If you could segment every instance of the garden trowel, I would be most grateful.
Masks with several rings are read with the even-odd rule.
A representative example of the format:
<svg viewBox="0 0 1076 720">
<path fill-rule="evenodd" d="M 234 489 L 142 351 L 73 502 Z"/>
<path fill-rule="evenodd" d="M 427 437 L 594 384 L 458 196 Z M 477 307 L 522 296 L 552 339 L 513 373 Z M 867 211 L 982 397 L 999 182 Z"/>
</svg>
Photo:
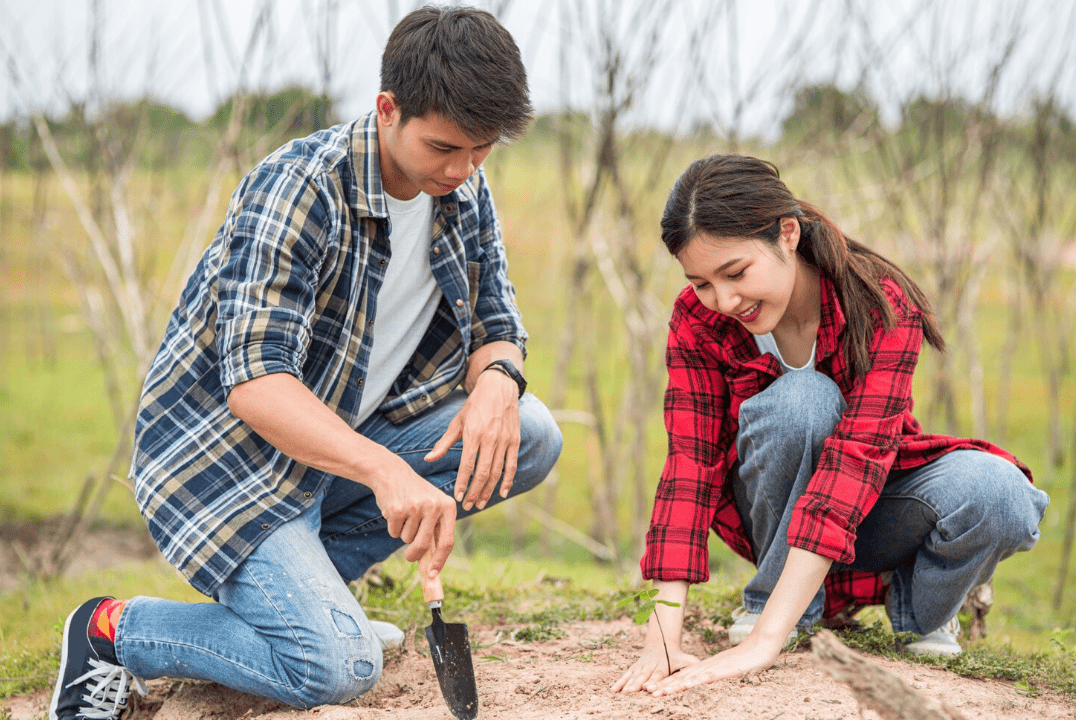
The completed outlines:
<svg viewBox="0 0 1076 720">
<path fill-rule="evenodd" d="M 429 576 L 430 553 L 426 553 L 419 563 L 424 598 L 432 614 L 432 623 L 424 629 L 442 694 L 453 716 L 462 720 L 473 720 L 478 715 L 478 699 L 467 625 L 459 623 L 447 623 L 443 621 L 441 609 L 444 596 L 440 575 L 431 580 Z"/>
</svg>

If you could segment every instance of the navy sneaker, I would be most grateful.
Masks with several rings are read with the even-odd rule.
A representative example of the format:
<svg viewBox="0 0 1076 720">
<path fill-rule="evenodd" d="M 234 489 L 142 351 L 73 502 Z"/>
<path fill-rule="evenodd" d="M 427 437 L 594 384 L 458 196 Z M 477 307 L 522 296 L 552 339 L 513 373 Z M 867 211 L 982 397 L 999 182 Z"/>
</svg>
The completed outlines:
<svg viewBox="0 0 1076 720">
<path fill-rule="evenodd" d="M 81 717 L 90 720 L 114 720 L 126 709 L 128 697 L 132 688 L 142 695 L 146 695 L 146 687 L 143 681 L 118 664 L 113 643 L 104 638 L 92 637 L 88 633 L 91 617 L 98 606 L 106 597 L 98 597 L 83 603 L 68 616 L 64 629 L 60 667 L 49 711 L 49 720 L 74 720 Z"/>
</svg>

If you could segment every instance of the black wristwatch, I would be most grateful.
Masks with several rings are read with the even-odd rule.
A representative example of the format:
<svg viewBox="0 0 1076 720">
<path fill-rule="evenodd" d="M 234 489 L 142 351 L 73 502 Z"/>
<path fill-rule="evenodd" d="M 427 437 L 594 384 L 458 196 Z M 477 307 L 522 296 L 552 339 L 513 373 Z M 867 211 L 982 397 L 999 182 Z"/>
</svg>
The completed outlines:
<svg viewBox="0 0 1076 720">
<path fill-rule="evenodd" d="M 527 382 L 525 378 L 510 360 L 504 359 L 500 359 L 492 362 L 485 367 L 482 372 L 492 369 L 496 369 L 505 374 L 515 382 L 519 389 L 519 398 L 522 398 L 527 386 Z"/>
</svg>

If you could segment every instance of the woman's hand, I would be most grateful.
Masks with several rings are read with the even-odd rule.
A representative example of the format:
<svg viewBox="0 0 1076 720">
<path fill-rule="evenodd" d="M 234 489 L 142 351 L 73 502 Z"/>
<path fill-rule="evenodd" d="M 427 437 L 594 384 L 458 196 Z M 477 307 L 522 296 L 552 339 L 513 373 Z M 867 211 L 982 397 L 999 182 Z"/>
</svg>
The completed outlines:
<svg viewBox="0 0 1076 720">
<path fill-rule="evenodd" d="M 781 643 L 766 642 L 750 636 L 742 644 L 699 662 L 659 681 L 648 683 L 642 687 L 656 698 L 673 694 L 717 680 L 744 676 L 749 673 L 764 670 L 772 667 L 780 653 Z"/>
<path fill-rule="evenodd" d="M 664 647 L 660 645 L 654 647 L 647 645 L 640 657 L 611 688 L 612 692 L 634 693 L 641 690 L 650 691 L 659 682 L 669 676 L 670 664 L 674 674 L 683 668 L 699 663 L 698 658 L 677 648 L 669 648 L 667 661 Z"/>
</svg>

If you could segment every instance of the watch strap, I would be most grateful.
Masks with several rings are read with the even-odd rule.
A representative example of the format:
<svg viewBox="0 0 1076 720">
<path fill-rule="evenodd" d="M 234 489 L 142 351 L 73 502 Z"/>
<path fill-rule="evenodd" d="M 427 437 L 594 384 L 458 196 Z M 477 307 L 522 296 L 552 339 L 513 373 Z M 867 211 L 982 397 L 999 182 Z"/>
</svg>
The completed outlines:
<svg viewBox="0 0 1076 720">
<path fill-rule="evenodd" d="M 510 360 L 504 359 L 499 359 L 488 364 L 482 371 L 483 372 L 491 369 L 495 369 L 503 373 L 513 380 L 517 385 L 519 389 L 519 393 L 518 397 L 521 398 L 525 392 L 527 385 L 526 379 Z"/>
</svg>

